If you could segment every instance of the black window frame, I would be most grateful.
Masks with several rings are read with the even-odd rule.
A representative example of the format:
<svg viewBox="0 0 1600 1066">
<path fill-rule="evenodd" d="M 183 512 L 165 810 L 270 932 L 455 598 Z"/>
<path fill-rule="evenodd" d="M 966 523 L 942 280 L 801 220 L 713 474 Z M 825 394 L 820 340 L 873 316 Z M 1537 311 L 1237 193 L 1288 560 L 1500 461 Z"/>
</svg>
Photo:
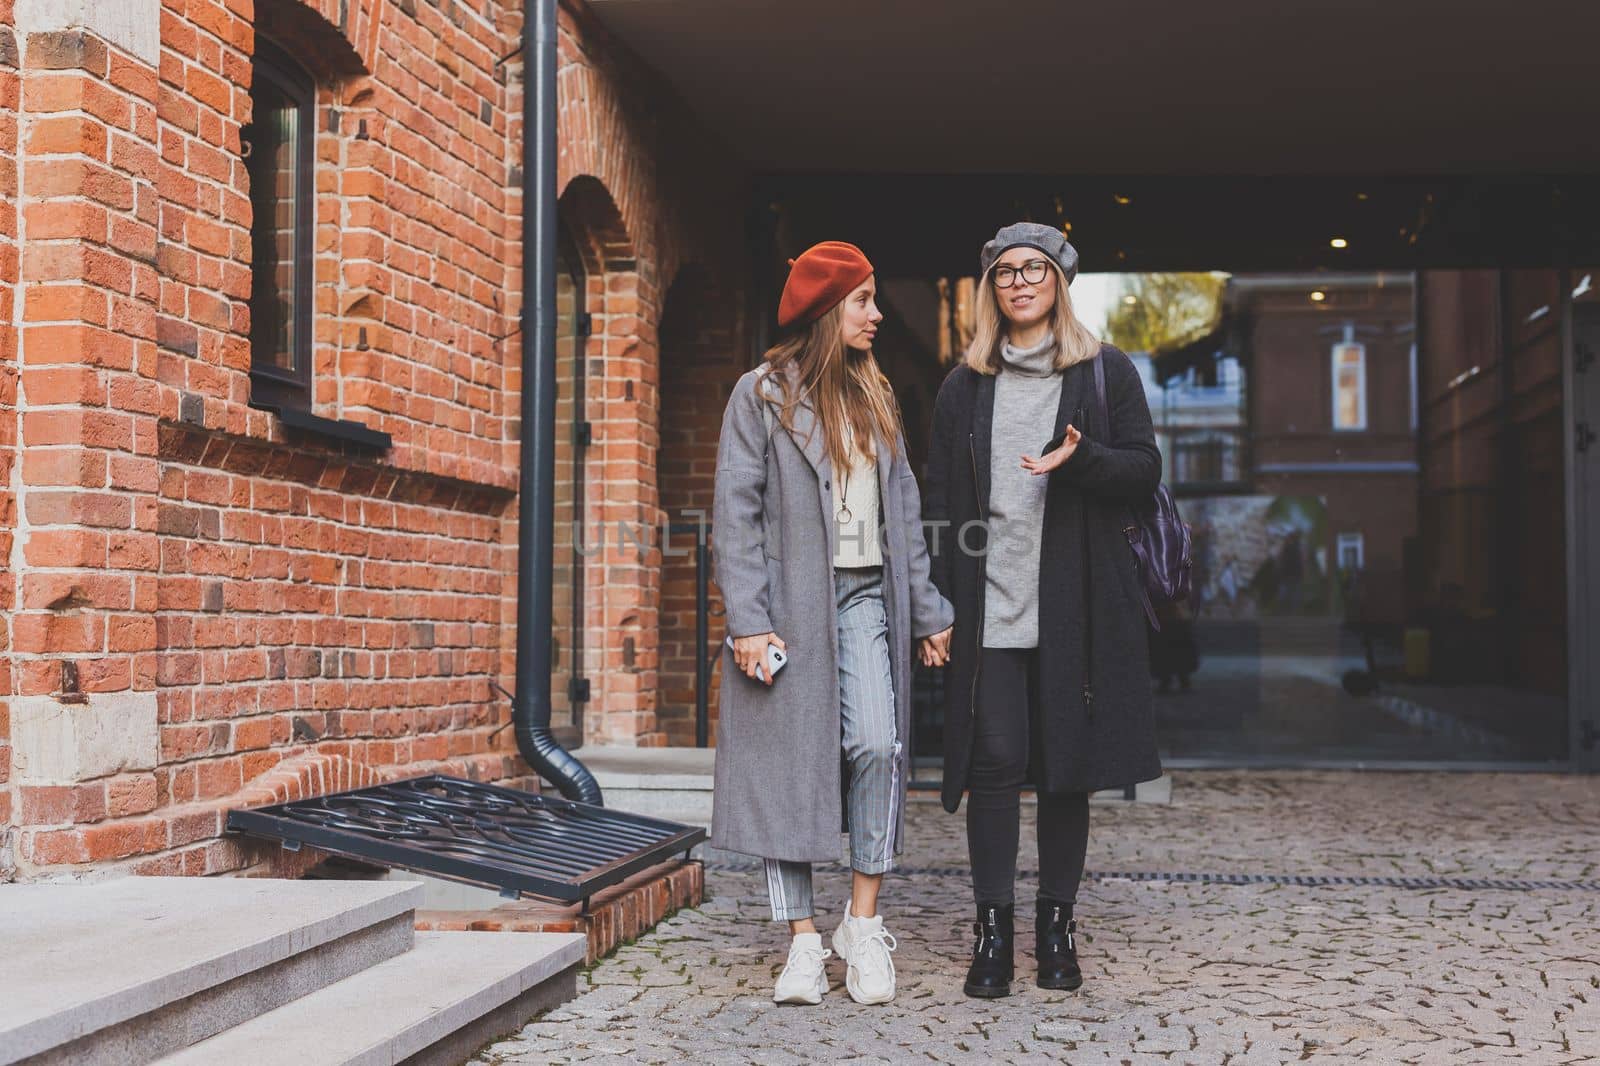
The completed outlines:
<svg viewBox="0 0 1600 1066">
<path fill-rule="evenodd" d="M 252 405 L 296 409 L 310 413 L 312 401 L 314 303 L 315 151 L 316 83 L 309 73 L 280 48 L 258 37 L 253 64 L 252 98 L 263 79 L 293 103 L 297 111 L 295 173 L 294 270 L 291 312 L 293 323 L 292 371 L 258 358 L 257 302 L 260 280 L 258 248 L 260 212 L 255 212 L 251 227 L 252 256 L 251 399 Z M 256 174 L 250 173 L 252 208 L 257 204 Z M 256 116 L 252 112 L 252 126 L 241 131 L 241 138 L 247 142 Z"/>
</svg>

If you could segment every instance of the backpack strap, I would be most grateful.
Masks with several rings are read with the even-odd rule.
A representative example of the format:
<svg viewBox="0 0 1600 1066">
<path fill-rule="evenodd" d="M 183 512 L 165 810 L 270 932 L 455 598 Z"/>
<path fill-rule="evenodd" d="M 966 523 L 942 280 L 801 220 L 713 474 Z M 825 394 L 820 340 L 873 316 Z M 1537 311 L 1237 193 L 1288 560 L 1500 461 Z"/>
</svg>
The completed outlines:
<svg viewBox="0 0 1600 1066">
<path fill-rule="evenodd" d="M 1105 429 L 1107 444 L 1114 444 L 1113 428 L 1109 415 L 1106 393 L 1104 365 L 1104 347 L 1093 359 L 1094 382 L 1097 410 Z M 1138 586 L 1139 597 L 1150 625 L 1159 633 L 1161 626 L 1141 574 Z M 1125 535 L 1129 532 L 1138 528 L 1138 520 L 1130 508 L 1129 525 L 1124 528 Z"/>
</svg>

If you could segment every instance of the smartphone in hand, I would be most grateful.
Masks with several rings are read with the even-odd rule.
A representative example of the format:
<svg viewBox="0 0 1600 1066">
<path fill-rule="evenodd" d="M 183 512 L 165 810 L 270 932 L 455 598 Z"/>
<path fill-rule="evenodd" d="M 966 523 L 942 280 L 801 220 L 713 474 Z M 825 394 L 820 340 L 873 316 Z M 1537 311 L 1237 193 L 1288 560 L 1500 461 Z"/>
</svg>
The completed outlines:
<svg viewBox="0 0 1600 1066">
<path fill-rule="evenodd" d="M 767 676 L 775 677 L 787 662 L 787 657 L 784 651 L 775 644 L 769 643 L 767 647 L 766 664 L 757 666 L 757 678 L 765 683 Z M 733 639 L 730 634 L 724 641 L 731 650 L 733 646 Z"/>
</svg>

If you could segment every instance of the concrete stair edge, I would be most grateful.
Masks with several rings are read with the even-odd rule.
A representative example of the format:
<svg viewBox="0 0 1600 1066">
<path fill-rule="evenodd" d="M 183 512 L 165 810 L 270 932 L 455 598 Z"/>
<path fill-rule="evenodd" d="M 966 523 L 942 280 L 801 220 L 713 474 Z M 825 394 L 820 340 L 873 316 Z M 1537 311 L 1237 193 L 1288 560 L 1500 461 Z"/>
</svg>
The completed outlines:
<svg viewBox="0 0 1600 1066">
<path fill-rule="evenodd" d="M 98 1034 L 138 1024 L 139 1020 L 181 1007 L 185 1001 L 258 974 L 270 981 L 275 967 L 413 913 L 423 897 L 420 885 L 350 881 L 347 893 L 356 899 L 309 921 L 281 925 L 262 937 L 243 936 L 219 950 L 205 937 L 195 937 L 202 947 L 169 968 L 129 977 L 126 983 L 89 992 L 86 998 L 7 1023 L 0 1007 L 0 1065 L 47 1056 L 71 1045 L 82 1045 Z M 263 897 L 274 885 L 304 885 L 312 882 L 273 882 L 266 879 L 204 879 L 178 878 L 126 878 L 90 884 L 37 884 L 0 889 L 0 902 L 32 893 L 31 904 L 49 894 L 71 903 L 74 895 L 93 908 L 97 894 L 115 900 L 133 897 L 132 910 L 162 907 L 155 896 L 166 890 L 176 895 L 169 920 L 187 918 L 184 907 L 197 909 L 233 894 L 247 903 Z M 78 934 L 95 929 L 83 922 L 82 911 L 72 904 Z M 10 964 L 21 967 L 28 957 L 13 947 Z M 324 898 L 341 890 L 321 888 Z M 128 950 L 139 951 L 136 935 Z M 153 896 L 140 900 L 138 893 L 149 892 Z M 48 968 L 48 957 L 35 962 Z"/>
<path fill-rule="evenodd" d="M 586 938 L 581 934 L 497 932 L 421 932 L 412 950 L 156 1061 L 163 1066 L 197 1066 L 225 1062 L 232 1066 L 275 1066 L 288 1061 L 300 1066 L 388 1066 L 416 1057 L 541 986 L 574 975 L 585 959 Z M 498 1024 L 520 1024 L 502 1015 Z"/>
</svg>

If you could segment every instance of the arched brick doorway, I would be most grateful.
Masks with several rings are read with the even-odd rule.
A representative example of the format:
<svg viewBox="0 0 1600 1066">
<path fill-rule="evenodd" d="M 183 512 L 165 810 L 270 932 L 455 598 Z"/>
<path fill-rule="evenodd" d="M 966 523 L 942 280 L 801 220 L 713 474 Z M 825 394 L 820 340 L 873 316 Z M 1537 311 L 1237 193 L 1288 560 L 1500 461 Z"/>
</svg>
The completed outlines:
<svg viewBox="0 0 1600 1066">
<path fill-rule="evenodd" d="M 571 295 L 570 350 L 558 350 L 558 502 L 555 577 L 558 633 L 563 640 L 551 682 L 557 712 L 586 743 L 660 744 L 655 721 L 656 651 L 645 635 L 655 629 L 659 553 L 650 536 L 657 519 L 654 467 L 656 407 L 653 309 L 645 289 L 633 241 L 614 197 L 598 178 L 582 174 L 566 184 L 560 200 L 560 216 L 573 269 L 566 271 Z"/>
</svg>

